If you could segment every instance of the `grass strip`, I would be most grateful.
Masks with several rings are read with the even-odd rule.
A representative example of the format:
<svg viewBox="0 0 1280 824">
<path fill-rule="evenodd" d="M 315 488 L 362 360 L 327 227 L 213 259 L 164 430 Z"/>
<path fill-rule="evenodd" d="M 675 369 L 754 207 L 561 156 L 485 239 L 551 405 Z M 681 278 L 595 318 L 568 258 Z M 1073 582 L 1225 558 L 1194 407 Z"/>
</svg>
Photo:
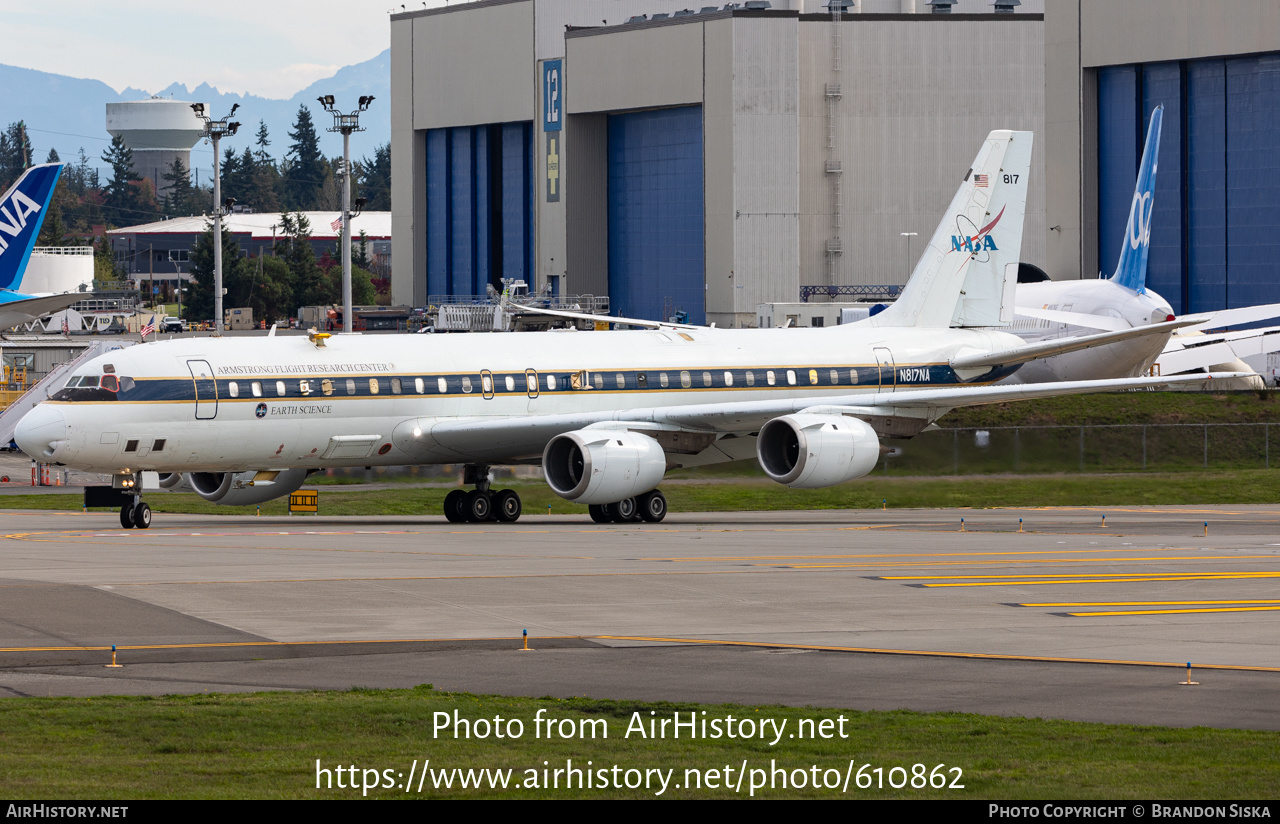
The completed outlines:
<svg viewBox="0 0 1280 824">
<path fill-rule="evenodd" d="M 756 798 L 1272 799 L 1280 795 L 1280 733 L 1199 728 L 1181 729 L 995 717 L 956 713 L 874 712 L 808 708 L 510 697 L 437 692 L 425 685 L 413 689 L 150 697 L 29 698 L 0 701 L 0 791 L 10 799 L 295 798 L 355 798 L 372 782 L 369 798 L 652 798 L 662 782 L 652 773 L 649 788 L 584 788 L 564 786 L 547 787 L 558 768 L 592 769 L 592 784 L 626 782 L 626 770 L 670 770 L 665 798 L 746 798 L 752 783 L 773 778 L 774 788 L 755 789 Z M 673 718 L 708 720 L 774 723 L 764 737 L 702 738 L 641 738 L 633 723 Z M 439 785 L 443 774 L 429 771 L 419 793 L 418 782 L 425 759 L 431 770 L 511 770 L 508 789 L 488 786 L 500 774 L 482 774 L 480 787 L 463 788 L 454 772 L 450 789 Z M 470 721 L 472 737 L 454 739 L 452 725 L 436 731 L 437 713 Z M 926 777 L 940 765 L 948 787 L 911 787 L 920 763 Z M 477 738 L 479 719 L 507 721 L 506 737 Z M 539 710 L 555 722 L 553 737 L 534 721 Z M 862 767 L 872 786 L 859 789 L 855 778 Z M 404 791 L 414 758 L 418 760 L 410 793 Z M 748 771 L 739 791 L 736 777 L 745 760 Z M 787 788 L 779 788 L 776 768 L 787 772 Z M 703 786 L 696 788 L 687 770 L 698 770 Z M 511 720 L 522 722 L 522 735 L 513 738 Z M 804 787 L 795 788 L 796 770 L 804 770 Z M 854 780 L 842 791 L 851 760 Z M 804 721 L 808 735 L 791 739 Z M 338 789 L 338 766 L 348 788 Z"/>
<path fill-rule="evenodd" d="M 1165 505 L 1218 505 L 1273 504 L 1280 499 L 1280 472 L 1269 470 L 1230 470 L 1210 472 L 989 477 L 979 476 L 928 478 L 875 477 L 820 490 L 788 490 L 768 481 L 725 481 L 691 484 L 669 484 L 663 487 L 672 512 L 745 511 L 786 511 L 820 509 L 874 509 L 886 502 L 889 508 Z M 412 488 L 371 491 L 340 491 L 341 487 L 320 492 L 320 515 L 440 515 L 447 488 Z M 254 507 L 226 507 L 207 502 L 192 494 L 148 494 L 146 501 L 158 513 L 254 515 Z M 586 514 L 586 507 L 562 500 L 541 483 L 512 484 L 522 497 L 525 514 Z M 0 495 L 0 509 L 80 509 L 80 494 Z M 262 515 L 286 515 L 287 497 L 262 504 Z"/>
</svg>

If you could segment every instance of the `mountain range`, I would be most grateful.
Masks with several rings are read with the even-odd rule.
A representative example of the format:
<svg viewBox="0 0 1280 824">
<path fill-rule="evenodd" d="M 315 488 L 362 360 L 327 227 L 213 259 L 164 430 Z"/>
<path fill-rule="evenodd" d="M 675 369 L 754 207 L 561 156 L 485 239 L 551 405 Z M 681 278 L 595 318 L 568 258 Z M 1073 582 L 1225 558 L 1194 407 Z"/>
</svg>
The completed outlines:
<svg viewBox="0 0 1280 824">
<path fill-rule="evenodd" d="M 390 141 L 389 49 L 369 60 L 339 69 L 332 77 L 316 82 L 285 100 L 223 92 L 204 83 L 193 89 L 174 83 L 153 96 L 204 103 L 214 117 L 224 117 L 234 103 L 241 105 L 234 118 L 243 124 L 237 135 L 222 140 L 223 151 L 229 146 L 239 153 L 254 144 L 259 120 L 266 123 L 271 143 L 267 150 L 278 162 L 288 150 L 289 136 L 301 105 L 309 108 L 325 155 L 332 157 L 342 155 L 341 135 L 325 131 L 332 123 L 332 117 L 324 112 L 316 98 L 322 94 L 334 94 L 339 108 L 354 111 L 359 95 L 372 94 L 377 99 L 360 119 L 366 131 L 351 136 L 352 158 L 372 157 L 376 147 Z M 77 78 L 0 64 L 0 129 L 22 119 L 27 125 L 35 162 L 43 162 L 54 147 L 63 161 L 75 162 L 82 147 L 93 166 L 105 170 L 101 157 L 112 139 L 105 129 L 105 104 L 141 100 L 154 95 L 131 87 L 119 93 L 99 80 Z M 192 167 L 201 169 L 202 181 L 211 169 L 212 148 L 199 143 L 193 150 Z"/>
</svg>

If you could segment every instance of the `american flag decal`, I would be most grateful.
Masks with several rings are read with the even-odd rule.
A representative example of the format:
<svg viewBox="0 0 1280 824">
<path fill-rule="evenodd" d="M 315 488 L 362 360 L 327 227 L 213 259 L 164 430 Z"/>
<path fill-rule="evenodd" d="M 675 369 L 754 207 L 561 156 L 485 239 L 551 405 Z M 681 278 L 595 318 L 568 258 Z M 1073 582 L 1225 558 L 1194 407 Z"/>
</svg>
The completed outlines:
<svg viewBox="0 0 1280 824">
<path fill-rule="evenodd" d="M 988 176 L 983 174 L 976 174 L 974 177 L 974 184 L 976 188 L 986 188 L 988 185 Z"/>
</svg>

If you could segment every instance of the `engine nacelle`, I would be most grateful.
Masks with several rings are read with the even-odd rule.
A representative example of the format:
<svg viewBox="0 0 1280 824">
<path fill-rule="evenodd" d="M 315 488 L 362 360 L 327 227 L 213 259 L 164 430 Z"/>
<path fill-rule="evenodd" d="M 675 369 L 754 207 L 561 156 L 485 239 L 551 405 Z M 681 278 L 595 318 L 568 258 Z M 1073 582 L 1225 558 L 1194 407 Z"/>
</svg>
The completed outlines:
<svg viewBox="0 0 1280 824">
<path fill-rule="evenodd" d="M 660 483 L 665 473 L 666 459 L 661 446 L 652 438 L 629 431 L 585 429 L 567 433 L 553 438 L 545 448 L 542 463 L 546 481 L 555 493 L 568 500 L 583 504 L 603 504 L 612 503 L 650 491 Z"/>
<path fill-rule="evenodd" d="M 159 473 L 159 485 L 161 489 L 170 492 L 191 492 L 195 490 L 188 481 L 188 476 L 176 472 L 172 473 Z"/>
<path fill-rule="evenodd" d="M 773 480 L 794 488 L 823 488 L 864 476 L 873 470 L 879 460 L 880 446 L 878 437 L 870 425 L 857 418 L 799 413 L 775 418 L 762 426 L 757 441 L 757 457 L 762 468 Z"/>
<path fill-rule="evenodd" d="M 255 505 L 292 493 L 302 486 L 308 474 L 307 469 L 292 469 L 276 473 L 260 471 L 213 473 L 190 473 L 183 476 L 185 483 L 203 499 L 222 505 L 235 506 Z"/>
</svg>

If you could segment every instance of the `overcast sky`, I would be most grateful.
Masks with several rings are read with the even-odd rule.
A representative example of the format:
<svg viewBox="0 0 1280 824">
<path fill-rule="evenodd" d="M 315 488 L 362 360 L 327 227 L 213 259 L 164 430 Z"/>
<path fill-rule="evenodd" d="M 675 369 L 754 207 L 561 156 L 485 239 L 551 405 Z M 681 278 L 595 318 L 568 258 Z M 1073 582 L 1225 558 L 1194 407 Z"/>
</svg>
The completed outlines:
<svg viewBox="0 0 1280 824">
<path fill-rule="evenodd" d="M 119 92 L 129 86 L 154 93 L 176 81 L 192 88 L 205 81 L 225 92 L 250 93 L 270 98 L 287 98 L 316 80 L 331 76 L 339 68 L 367 60 L 389 47 L 389 9 L 400 10 L 400 3 L 383 0 L 221 0 L 199 3 L 188 0 L 122 0 L 115 2 L 80 0 L 0 0 L 3 40 L 0 63 L 105 82 Z M 427 7 L 444 5 L 443 0 L 426 0 Z M 405 7 L 422 9 L 422 0 Z"/>
</svg>

